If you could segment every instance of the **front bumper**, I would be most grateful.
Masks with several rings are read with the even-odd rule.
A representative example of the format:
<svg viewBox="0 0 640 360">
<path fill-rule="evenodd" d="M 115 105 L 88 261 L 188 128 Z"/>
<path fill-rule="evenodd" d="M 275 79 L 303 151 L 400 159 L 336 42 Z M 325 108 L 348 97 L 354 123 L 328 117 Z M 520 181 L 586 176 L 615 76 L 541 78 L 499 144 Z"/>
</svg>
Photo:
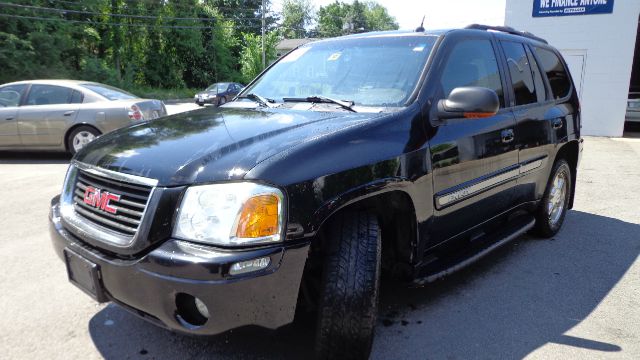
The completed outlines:
<svg viewBox="0 0 640 360">
<path fill-rule="evenodd" d="M 173 239 L 168 240 L 158 247 L 136 259 L 123 259 L 104 253 L 86 245 L 64 229 L 60 221 L 57 197 L 52 200 L 50 212 L 50 233 L 55 251 L 61 259 L 65 259 L 64 250 L 70 251 L 97 265 L 101 293 L 105 298 L 118 304 L 135 314 L 159 326 L 173 330 L 192 334 L 211 335 L 246 325 L 256 325 L 272 329 L 285 325 L 293 321 L 300 283 L 309 247 L 308 242 L 241 251 L 227 251 Z M 183 317 L 177 304 L 179 294 L 187 294 L 201 300 L 209 310 L 210 317 L 204 324 L 195 326 Z M 269 256 L 271 260 L 270 265 L 264 270 L 236 276 L 229 275 L 228 271 L 232 263 Z"/>
</svg>

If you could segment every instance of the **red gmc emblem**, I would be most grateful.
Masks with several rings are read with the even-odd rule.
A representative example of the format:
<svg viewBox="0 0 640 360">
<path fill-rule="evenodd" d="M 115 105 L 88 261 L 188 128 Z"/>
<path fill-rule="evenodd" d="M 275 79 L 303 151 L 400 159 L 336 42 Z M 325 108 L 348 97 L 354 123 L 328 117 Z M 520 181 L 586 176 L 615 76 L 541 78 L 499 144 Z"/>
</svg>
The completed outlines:
<svg viewBox="0 0 640 360">
<path fill-rule="evenodd" d="M 98 208 L 112 214 L 116 214 L 117 208 L 110 205 L 110 201 L 119 201 L 121 196 L 116 194 L 111 193 L 95 188 L 91 186 L 87 186 L 84 195 L 84 203 L 96 208 Z"/>
</svg>

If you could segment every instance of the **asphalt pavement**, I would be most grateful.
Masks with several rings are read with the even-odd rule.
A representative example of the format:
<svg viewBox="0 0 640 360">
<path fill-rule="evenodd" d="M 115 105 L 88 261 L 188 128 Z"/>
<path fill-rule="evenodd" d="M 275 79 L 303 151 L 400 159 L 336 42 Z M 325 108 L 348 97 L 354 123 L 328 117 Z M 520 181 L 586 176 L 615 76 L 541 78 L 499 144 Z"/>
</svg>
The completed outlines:
<svg viewBox="0 0 640 360">
<path fill-rule="evenodd" d="M 640 139 L 587 138 L 578 177 L 575 207 L 568 214 L 562 231 L 552 240 L 543 240 L 528 235 L 506 246 L 465 270 L 431 285 L 412 289 L 387 281 L 383 282 L 380 313 L 372 359 L 640 359 L 640 190 Z M 85 359 L 298 358 L 312 358 L 314 330 L 310 321 L 302 321 L 275 331 L 252 328 L 244 328 L 213 337 L 190 337 L 172 333 L 149 324 L 114 305 L 99 305 L 66 281 L 64 265 L 53 252 L 48 235 L 47 218 L 49 200 L 59 192 L 70 156 L 62 154 L 22 152 L 0 152 L 0 350 L 0 359 Z"/>
</svg>

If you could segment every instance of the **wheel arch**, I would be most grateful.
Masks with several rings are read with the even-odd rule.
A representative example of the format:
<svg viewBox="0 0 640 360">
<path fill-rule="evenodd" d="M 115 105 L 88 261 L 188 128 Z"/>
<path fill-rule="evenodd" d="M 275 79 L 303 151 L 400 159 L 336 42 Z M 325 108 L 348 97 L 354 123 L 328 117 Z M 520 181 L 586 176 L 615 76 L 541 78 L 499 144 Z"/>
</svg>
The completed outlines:
<svg viewBox="0 0 640 360">
<path fill-rule="evenodd" d="M 387 191 L 371 194 L 346 201 L 332 212 L 327 214 L 321 222 L 317 231 L 317 239 L 314 243 L 315 250 L 323 250 L 328 247 L 327 240 L 324 236 L 334 220 L 347 212 L 368 212 L 375 215 L 381 230 L 382 260 L 383 271 L 390 271 L 395 275 L 406 277 L 410 276 L 412 269 L 410 265 L 414 259 L 418 236 L 415 206 L 409 193 L 399 189 L 392 189 Z"/>
<path fill-rule="evenodd" d="M 556 154 L 555 160 L 562 158 L 566 160 L 569 164 L 571 171 L 572 181 L 572 185 L 570 194 L 569 209 L 573 208 L 574 201 L 577 176 L 577 169 L 579 158 L 579 140 L 572 140 L 561 147 Z"/>
<path fill-rule="evenodd" d="M 103 133 L 99 128 L 94 125 L 87 123 L 78 123 L 74 124 L 66 130 L 63 138 L 64 146 L 66 151 L 70 151 L 69 146 L 69 137 L 72 132 L 76 129 L 83 126 L 90 127 L 96 130 L 99 134 L 103 134 Z"/>
</svg>

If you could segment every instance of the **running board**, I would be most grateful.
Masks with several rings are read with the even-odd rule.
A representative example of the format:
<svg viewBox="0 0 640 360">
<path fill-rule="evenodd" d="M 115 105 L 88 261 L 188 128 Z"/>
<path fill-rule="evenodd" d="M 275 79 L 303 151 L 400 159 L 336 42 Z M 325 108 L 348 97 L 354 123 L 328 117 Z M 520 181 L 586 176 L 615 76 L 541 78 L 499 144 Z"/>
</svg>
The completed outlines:
<svg viewBox="0 0 640 360">
<path fill-rule="evenodd" d="M 482 239 L 475 240 L 469 243 L 467 248 L 460 252 L 447 257 L 443 259 L 438 258 L 422 267 L 419 271 L 418 276 L 413 282 L 414 285 L 422 285 L 433 282 L 437 280 L 452 274 L 472 264 L 500 247 L 521 236 L 533 227 L 535 223 L 535 218 L 531 215 L 519 217 L 506 224 L 504 228 L 493 234 L 489 234 Z"/>
</svg>

